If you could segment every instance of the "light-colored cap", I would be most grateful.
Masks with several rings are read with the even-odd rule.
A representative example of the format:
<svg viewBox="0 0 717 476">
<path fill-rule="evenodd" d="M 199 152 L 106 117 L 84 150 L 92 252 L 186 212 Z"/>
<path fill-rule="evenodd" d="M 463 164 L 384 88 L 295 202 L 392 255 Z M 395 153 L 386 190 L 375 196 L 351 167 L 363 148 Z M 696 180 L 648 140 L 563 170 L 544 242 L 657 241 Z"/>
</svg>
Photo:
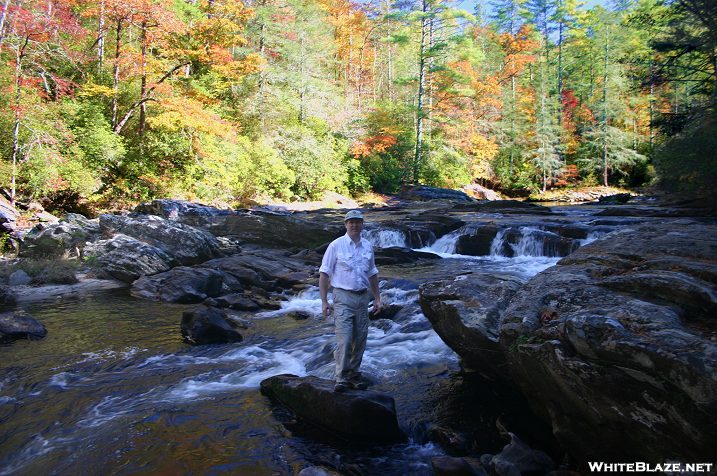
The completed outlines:
<svg viewBox="0 0 717 476">
<path fill-rule="evenodd" d="M 350 210 L 345 216 L 345 220 L 343 221 L 347 221 L 352 219 L 356 219 L 363 220 L 363 214 L 358 210 Z"/>
</svg>

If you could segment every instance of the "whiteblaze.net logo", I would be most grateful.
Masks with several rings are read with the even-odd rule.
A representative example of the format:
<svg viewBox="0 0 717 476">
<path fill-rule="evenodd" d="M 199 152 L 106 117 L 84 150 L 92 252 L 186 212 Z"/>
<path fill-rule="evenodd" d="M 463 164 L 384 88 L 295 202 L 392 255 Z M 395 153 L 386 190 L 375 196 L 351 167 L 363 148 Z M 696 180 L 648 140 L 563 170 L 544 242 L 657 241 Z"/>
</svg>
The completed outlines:
<svg viewBox="0 0 717 476">
<path fill-rule="evenodd" d="M 652 464 L 643 462 L 623 463 L 588 462 L 590 472 L 605 473 L 633 472 L 679 473 L 711 473 L 714 467 L 714 463 L 664 463 Z"/>
</svg>

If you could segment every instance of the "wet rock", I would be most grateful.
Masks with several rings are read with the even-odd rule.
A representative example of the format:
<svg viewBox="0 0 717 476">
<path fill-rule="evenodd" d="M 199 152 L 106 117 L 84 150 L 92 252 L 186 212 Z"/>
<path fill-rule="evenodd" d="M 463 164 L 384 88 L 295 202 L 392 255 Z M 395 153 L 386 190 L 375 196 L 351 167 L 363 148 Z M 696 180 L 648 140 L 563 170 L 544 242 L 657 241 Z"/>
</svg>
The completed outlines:
<svg viewBox="0 0 717 476">
<path fill-rule="evenodd" d="M 428 429 L 428 439 L 437 443 L 450 455 L 455 456 L 460 456 L 467 455 L 472 449 L 472 442 L 462 433 L 454 430 L 436 425 L 431 425 Z"/>
<path fill-rule="evenodd" d="M 456 230 L 465 225 L 464 221 L 450 215 L 444 210 L 428 210 L 415 214 L 411 214 L 399 221 L 394 221 L 384 222 L 384 225 L 403 231 L 406 236 L 406 240 L 410 248 L 421 248 L 433 244 L 437 238 Z"/>
<path fill-rule="evenodd" d="M 35 226 L 24 236 L 20 252 L 20 257 L 37 258 L 51 258 L 77 256 L 86 243 L 96 240 L 99 235 L 99 226 L 97 220 L 89 220 L 81 215 L 73 214 L 68 214 L 57 223 L 48 225 L 41 223 Z"/>
<path fill-rule="evenodd" d="M 260 309 L 259 304 L 255 301 L 240 293 L 235 293 L 218 297 L 212 300 L 212 305 L 221 308 L 229 308 L 234 310 L 251 311 L 255 311 Z"/>
<path fill-rule="evenodd" d="M 375 248 L 375 261 L 377 265 L 389 265 L 415 262 L 421 259 L 440 259 L 440 257 L 432 253 L 429 253 L 417 251 L 407 248 L 397 247 L 390 247 L 386 248 Z"/>
<path fill-rule="evenodd" d="M 416 186 L 408 187 L 402 190 L 400 195 L 403 199 L 420 201 L 435 200 L 448 200 L 458 202 L 472 202 L 476 201 L 464 192 L 450 189 L 426 186 Z"/>
<path fill-rule="evenodd" d="M 526 256 L 536 256 L 557 257 L 566 256 L 573 252 L 580 246 L 579 242 L 570 238 L 563 237 L 552 232 L 530 227 L 511 227 L 504 232 L 503 246 L 498 250 L 500 255 L 510 257 L 523 255 Z"/>
<path fill-rule="evenodd" d="M 419 288 L 421 308 L 435 330 L 445 343 L 460 355 L 464 365 L 491 379 L 505 380 L 507 376 L 507 361 L 499 341 L 500 326 L 502 314 L 508 302 L 522 285 L 516 278 L 505 276 L 493 276 L 486 274 L 466 274 L 447 279 L 423 284 Z"/>
<path fill-rule="evenodd" d="M 387 443 L 405 441 L 405 436 L 398 426 L 394 400 L 390 396 L 372 391 L 350 390 L 340 393 L 333 392 L 334 382 L 312 376 L 302 377 L 286 374 L 272 377 L 261 382 L 261 392 L 287 407 L 301 419 L 328 430 L 343 437 L 371 443 Z"/>
<path fill-rule="evenodd" d="M 380 312 L 375 314 L 371 313 L 369 316 L 371 320 L 384 319 L 390 320 L 404 307 L 397 304 L 393 304 L 388 304 L 383 306 Z"/>
<path fill-rule="evenodd" d="M 492 222 L 487 224 L 482 224 L 467 226 L 463 229 L 456 243 L 456 248 L 455 252 L 459 254 L 475 256 L 489 256 L 491 253 L 491 246 L 499 231 L 499 227 Z"/>
<path fill-rule="evenodd" d="M 488 472 L 484 468 L 479 461 L 471 458 L 467 458 L 446 456 L 438 456 L 431 459 L 432 468 L 436 476 L 487 476 Z"/>
<path fill-rule="evenodd" d="M 225 312 L 217 309 L 202 306 L 193 310 L 185 311 L 182 316 L 181 327 L 181 332 L 185 341 L 194 345 L 198 345 L 219 343 L 240 342 L 243 336 L 235 329 L 236 325 L 233 321 L 229 320 Z"/>
<path fill-rule="evenodd" d="M 518 476 L 526 474 L 545 474 L 555 469 L 555 465 L 551 458 L 544 452 L 532 449 L 511 432 L 511 442 L 503 448 L 503 450 L 490 461 L 495 473 L 501 476 Z"/>
<path fill-rule="evenodd" d="M 13 292 L 8 286 L 0 284 L 0 310 L 7 308 L 15 307 L 17 300 L 15 295 Z"/>
<path fill-rule="evenodd" d="M 21 270 L 15 270 L 8 278 L 8 285 L 11 286 L 26 285 L 31 283 L 32 279 L 25 271 Z"/>
<path fill-rule="evenodd" d="M 717 429 L 712 423 L 717 415 L 717 331 L 714 319 L 717 305 L 717 226 L 682 219 L 682 221 L 635 226 L 585 246 L 533 278 L 516 294 L 503 314 L 499 335 L 513 378 L 539 414 L 551 424 L 558 441 L 579 461 L 619 461 L 625 458 L 696 460 L 707 459 L 712 452 L 711 442 L 717 440 Z"/>
<path fill-rule="evenodd" d="M 31 316 L 25 314 L 10 312 L 0 313 L 0 342 L 7 342 L 18 339 L 28 339 L 33 340 L 40 339 L 46 336 L 47 332 L 45 326 Z"/>
<path fill-rule="evenodd" d="M 162 250 L 156 247 L 122 234 L 119 234 L 108 240 L 103 240 L 87 245 L 83 251 L 83 258 L 88 262 L 94 263 L 99 270 L 99 274 L 130 283 L 142 276 L 148 276 L 167 271 L 176 263 L 174 259 Z"/>
<path fill-rule="evenodd" d="M 223 273 L 215 270 L 203 268 L 177 267 L 168 271 L 151 276 L 144 276 L 138 279 L 133 283 L 131 293 L 134 296 L 154 300 L 178 303 L 199 303 L 210 297 L 217 297 L 222 293 Z"/>
<path fill-rule="evenodd" d="M 298 473 L 298 476 L 342 476 L 341 474 L 331 469 L 317 466 L 310 467 L 304 468 Z"/>
<path fill-rule="evenodd" d="M 295 320 L 305 320 L 310 318 L 312 316 L 308 313 L 303 311 L 290 311 L 292 312 L 288 312 L 285 316 Z"/>
</svg>

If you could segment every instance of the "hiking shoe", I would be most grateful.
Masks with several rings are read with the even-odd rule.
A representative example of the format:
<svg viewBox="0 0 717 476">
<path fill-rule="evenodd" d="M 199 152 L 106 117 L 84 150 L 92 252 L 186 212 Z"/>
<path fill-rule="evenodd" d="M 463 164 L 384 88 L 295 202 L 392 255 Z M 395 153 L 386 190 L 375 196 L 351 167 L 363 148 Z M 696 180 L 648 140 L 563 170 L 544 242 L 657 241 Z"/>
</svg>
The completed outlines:
<svg viewBox="0 0 717 476">
<path fill-rule="evenodd" d="M 362 390 L 366 390 L 368 387 L 367 383 L 366 383 L 362 381 L 358 382 L 352 382 L 351 385 L 354 389 Z"/>
<path fill-rule="evenodd" d="M 350 388 L 348 384 L 343 382 L 339 382 L 335 384 L 334 389 L 335 392 L 340 393 L 345 391 L 349 389 Z"/>
</svg>

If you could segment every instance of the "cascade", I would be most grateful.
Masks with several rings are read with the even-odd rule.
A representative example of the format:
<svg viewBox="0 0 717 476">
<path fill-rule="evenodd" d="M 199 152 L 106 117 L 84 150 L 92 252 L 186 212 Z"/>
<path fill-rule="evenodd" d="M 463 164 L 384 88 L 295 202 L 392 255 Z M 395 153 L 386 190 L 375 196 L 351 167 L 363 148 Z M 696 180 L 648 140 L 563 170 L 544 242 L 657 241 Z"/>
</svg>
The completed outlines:
<svg viewBox="0 0 717 476">
<path fill-rule="evenodd" d="M 371 242 L 373 246 L 378 248 L 397 247 L 407 247 L 407 241 L 403 232 L 392 229 L 375 229 L 371 230 L 364 230 L 362 236 L 370 242 Z"/>
</svg>

